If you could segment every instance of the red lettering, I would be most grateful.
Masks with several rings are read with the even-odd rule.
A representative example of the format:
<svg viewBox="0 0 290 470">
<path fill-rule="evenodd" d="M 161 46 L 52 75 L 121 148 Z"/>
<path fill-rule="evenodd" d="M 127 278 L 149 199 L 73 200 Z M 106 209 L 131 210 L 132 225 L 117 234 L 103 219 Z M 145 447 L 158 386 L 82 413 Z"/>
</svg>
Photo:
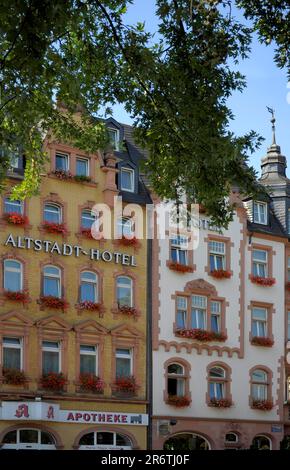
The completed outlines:
<svg viewBox="0 0 290 470">
<path fill-rule="evenodd" d="M 121 420 L 120 417 L 121 419 L 120 415 L 114 415 L 114 420 L 115 424 L 117 421 L 118 423 L 122 421 Z"/>
<path fill-rule="evenodd" d="M 90 414 L 86 413 L 84 413 L 83 418 L 85 421 L 90 421 L 91 417 Z"/>
<path fill-rule="evenodd" d="M 127 423 L 127 415 L 122 415 L 121 420 L 122 418 L 122 423 Z"/>
<path fill-rule="evenodd" d="M 74 416 L 72 412 L 70 412 L 67 417 L 67 421 L 71 420 L 74 421 L 75 420 Z"/>
<path fill-rule="evenodd" d="M 49 406 L 48 408 L 47 417 L 49 419 L 54 419 L 54 410 L 53 406 Z"/>
<path fill-rule="evenodd" d="M 16 411 L 15 416 L 18 418 L 24 417 L 27 418 L 29 417 L 28 406 L 29 405 L 23 404 L 21 405 L 19 405 L 17 410 Z"/>
<path fill-rule="evenodd" d="M 112 414 L 108 414 L 107 417 L 107 422 L 113 422 L 113 415 Z"/>
</svg>

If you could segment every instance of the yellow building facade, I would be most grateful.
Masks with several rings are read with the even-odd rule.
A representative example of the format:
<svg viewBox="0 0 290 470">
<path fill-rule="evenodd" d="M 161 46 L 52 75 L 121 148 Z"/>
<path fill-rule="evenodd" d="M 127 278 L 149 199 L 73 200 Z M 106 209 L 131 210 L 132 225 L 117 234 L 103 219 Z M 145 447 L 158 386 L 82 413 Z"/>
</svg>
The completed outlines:
<svg viewBox="0 0 290 470">
<path fill-rule="evenodd" d="M 77 449 L 146 449 L 148 428 L 146 371 L 147 303 L 147 248 L 146 237 L 130 240 L 124 239 L 128 233 L 136 233 L 135 215 L 123 217 L 120 208 L 130 204 L 138 204 L 140 212 L 145 216 L 145 204 L 150 201 L 139 173 L 139 152 L 126 144 L 130 138 L 128 125 L 124 128 L 113 120 L 107 123 L 116 139 L 114 152 L 87 155 L 80 150 L 58 142 L 46 142 L 49 159 L 46 170 L 41 179 L 40 194 L 22 203 L 9 198 L 11 188 L 22 177 L 21 162 L 11 170 L 6 190 L 1 199 L 0 246 L 1 273 L 0 286 L 0 400 L 0 445 L 4 448 Z M 108 220 L 112 230 L 112 239 L 105 237 L 97 240 L 91 236 L 91 224 L 94 234 L 101 232 Z M 113 214 L 114 199 L 122 196 L 117 216 Z M 125 142 L 122 151 L 118 150 L 118 140 Z M 104 204 L 103 208 L 92 211 L 95 204 Z M 141 224 L 138 232 L 145 234 L 146 226 Z M 114 228 L 120 239 L 113 239 Z M 105 214 L 108 208 L 111 212 L 111 219 Z"/>
</svg>

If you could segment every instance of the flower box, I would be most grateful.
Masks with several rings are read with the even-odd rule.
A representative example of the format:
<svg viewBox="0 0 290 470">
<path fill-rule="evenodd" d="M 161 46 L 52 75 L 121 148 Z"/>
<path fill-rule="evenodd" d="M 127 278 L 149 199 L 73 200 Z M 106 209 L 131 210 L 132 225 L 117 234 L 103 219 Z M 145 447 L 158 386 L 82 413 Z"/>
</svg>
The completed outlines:
<svg viewBox="0 0 290 470">
<path fill-rule="evenodd" d="M 126 376 L 122 377 L 118 377 L 115 381 L 113 385 L 114 390 L 117 392 L 124 392 L 132 394 L 136 393 L 136 392 L 139 387 L 136 383 L 135 377 L 133 376 Z"/>
<path fill-rule="evenodd" d="M 63 374 L 61 373 L 56 373 L 50 372 L 52 373 L 43 374 L 40 381 L 42 387 L 45 389 L 56 391 L 62 391 L 66 382 L 66 380 Z"/>
<path fill-rule="evenodd" d="M 253 338 L 252 336 L 251 343 L 253 345 L 260 346 L 269 347 L 273 346 L 274 342 L 271 338 L 266 337 L 262 337 L 254 336 Z"/>
<path fill-rule="evenodd" d="M 12 368 L 4 368 L 2 372 L 2 374 L 5 380 L 5 383 L 15 385 L 22 385 L 26 383 L 27 382 L 27 378 L 24 372 L 21 370 L 16 369 Z"/>
<path fill-rule="evenodd" d="M 123 246 L 131 247 L 140 248 L 141 245 L 139 241 L 136 237 L 131 238 L 127 238 L 123 236 L 122 238 L 118 239 L 117 240 L 117 244 Z"/>
<path fill-rule="evenodd" d="M 127 305 L 122 305 L 124 306 L 118 306 L 117 313 L 119 313 L 123 315 L 132 316 L 137 316 L 138 314 L 137 309 L 133 307 L 131 307 Z"/>
<path fill-rule="evenodd" d="M 217 270 L 213 270 L 209 272 L 210 276 L 211 276 L 215 278 L 220 279 L 230 278 L 231 276 L 231 272 L 226 270 L 218 269 Z"/>
<path fill-rule="evenodd" d="M 25 226 L 29 224 L 29 221 L 27 216 L 22 215 L 18 213 L 12 212 L 8 212 L 10 213 L 5 213 L 3 217 L 7 222 L 7 223 L 20 226 Z"/>
<path fill-rule="evenodd" d="M 255 409 L 266 411 L 268 411 L 272 409 L 273 407 L 273 402 L 270 400 L 253 400 L 252 403 L 251 407 Z"/>
<path fill-rule="evenodd" d="M 4 297 L 8 300 L 18 302 L 25 304 L 29 302 L 29 298 L 28 291 L 16 291 L 18 292 L 10 291 L 4 291 Z"/>
<path fill-rule="evenodd" d="M 81 235 L 85 237 L 86 238 L 90 239 L 94 239 L 93 234 L 92 236 L 91 228 L 85 228 L 81 227 L 80 232 L 81 230 Z"/>
<path fill-rule="evenodd" d="M 62 180 L 71 180 L 73 179 L 73 175 L 68 171 L 60 170 L 55 170 L 52 174 L 56 176 L 58 178 Z"/>
<path fill-rule="evenodd" d="M 102 309 L 102 305 L 101 303 L 97 303 L 90 301 L 82 301 L 76 305 L 79 310 L 97 311 L 99 311 Z"/>
<path fill-rule="evenodd" d="M 61 223 L 61 224 L 49 222 L 45 222 L 42 224 L 42 228 L 49 233 L 64 234 L 68 233 L 65 225 Z"/>
<path fill-rule="evenodd" d="M 76 175 L 73 177 L 76 182 L 81 182 L 79 183 L 86 182 L 91 182 L 91 178 L 89 176 L 81 175 Z"/>
<path fill-rule="evenodd" d="M 42 296 L 41 298 L 40 296 L 39 303 L 44 307 L 64 310 L 69 307 L 69 303 L 64 299 L 52 296 Z"/>
<path fill-rule="evenodd" d="M 167 404 L 172 406 L 179 407 L 185 407 L 189 406 L 191 402 L 190 398 L 185 396 L 169 395 L 166 401 Z"/>
<path fill-rule="evenodd" d="M 167 263 L 169 264 L 168 265 L 169 269 L 180 272 L 184 273 L 189 272 L 193 272 L 193 268 L 194 267 L 183 264 L 171 261 Z"/>
<path fill-rule="evenodd" d="M 211 398 L 209 403 L 208 405 L 213 407 L 222 408 L 227 408 L 232 406 L 232 402 L 230 399 L 222 398 L 221 399 Z"/>
<path fill-rule="evenodd" d="M 204 342 L 214 341 L 218 341 L 221 342 L 226 341 L 227 337 L 224 333 L 220 333 L 212 331 L 209 331 L 201 329 L 179 329 L 174 333 L 178 336 L 180 336 L 186 338 L 193 339 Z"/>
<path fill-rule="evenodd" d="M 79 380 L 80 384 L 82 390 L 91 392 L 101 394 L 104 392 L 104 384 L 103 380 L 93 374 L 87 373 L 82 373 L 84 374 L 80 374 Z"/>
<path fill-rule="evenodd" d="M 252 275 L 250 276 L 251 282 L 252 282 L 259 285 L 264 286 L 271 286 L 275 284 L 276 280 L 273 278 L 269 278 L 257 276 Z"/>
</svg>

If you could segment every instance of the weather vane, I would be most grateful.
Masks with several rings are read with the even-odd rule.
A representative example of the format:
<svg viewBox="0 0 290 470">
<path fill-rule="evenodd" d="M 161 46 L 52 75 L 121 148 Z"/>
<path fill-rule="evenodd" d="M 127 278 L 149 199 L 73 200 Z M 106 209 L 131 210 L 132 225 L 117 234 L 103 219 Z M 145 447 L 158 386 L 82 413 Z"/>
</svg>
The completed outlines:
<svg viewBox="0 0 290 470">
<path fill-rule="evenodd" d="M 276 120 L 275 115 L 275 111 L 274 109 L 267 106 L 267 108 L 268 112 L 272 115 L 272 119 L 271 120 L 272 126 L 273 140 L 272 145 L 275 144 L 276 144 L 275 129 L 275 124 Z"/>
</svg>

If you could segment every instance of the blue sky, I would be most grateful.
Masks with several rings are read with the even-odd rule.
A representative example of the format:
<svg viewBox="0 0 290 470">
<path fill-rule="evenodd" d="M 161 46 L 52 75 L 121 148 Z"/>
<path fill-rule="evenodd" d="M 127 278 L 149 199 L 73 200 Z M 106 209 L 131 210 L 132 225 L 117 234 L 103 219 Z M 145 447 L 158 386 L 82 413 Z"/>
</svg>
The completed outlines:
<svg viewBox="0 0 290 470">
<path fill-rule="evenodd" d="M 287 89 L 287 75 L 285 70 L 278 69 L 274 63 L 274 47 L 261 45 L 255 37 L 252 46 L 252 51 L 250 57 L 240 63 L 238 69 L 246 76 L 247 86 L 242 93 L 237 92 L 229 99 L 228 103 L 235 116 L 235 120 L 231 124 L 230 128 L 238 135 L 244 134 L 250 130 L 254 130 L 265 138 L 260 150 L 250 157 L 250 162 L 259 172 L 260 168 L 260 159 L 266 154 L 267 148 L 271 143 L 271 132 L 270 115 L 265 106 L 273 107 L 276 112 L 276 139 L 281 148 L 282 154 L 288 158 L 289 164 L 287 174 L 290 178 L 290 83 Z M 154 14 L 155 8 L 155 0 L 134 0 L 134 4 L 130 6 L 125 18 L 127 22 L 133 24 L 139 21 L 145 21 L 145 29 L 155 32 L 158 27 L 158 21 Z M 121 106 L 115 106 L 114 111 L 114 117 L 122 123 L 132 123 L 130 117 Z"/>
</svg>

